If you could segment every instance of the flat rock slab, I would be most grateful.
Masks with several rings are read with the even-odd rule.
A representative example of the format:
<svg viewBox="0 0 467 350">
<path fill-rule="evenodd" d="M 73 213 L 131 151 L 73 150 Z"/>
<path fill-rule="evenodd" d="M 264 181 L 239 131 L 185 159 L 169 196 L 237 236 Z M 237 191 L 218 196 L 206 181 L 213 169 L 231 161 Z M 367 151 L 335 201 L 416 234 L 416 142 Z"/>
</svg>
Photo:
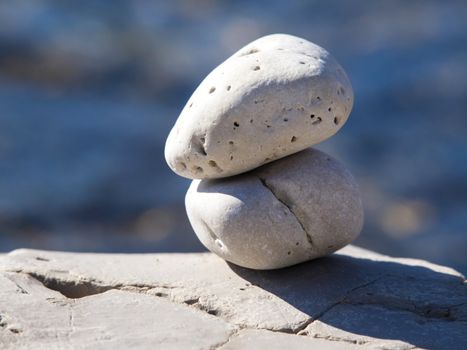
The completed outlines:
<svg viewBox="0 0 467 350">
<path fill-rule="evenodd" d="M 181 349 L 369 349 L 467 349 L 467 287 L 464 277 L 452 269 L 417 260 L 392 258 L 350 246 L 331 256 L 288 268 L 272 271 L 254 271 L 230 264 L 210 253 L 192 254 L 92 254 L 55 252 L 31 250 L 17 250 L 0 257 L 0 348 L 5 349 L 109 349 L 146 348 Z"/>
</svg>

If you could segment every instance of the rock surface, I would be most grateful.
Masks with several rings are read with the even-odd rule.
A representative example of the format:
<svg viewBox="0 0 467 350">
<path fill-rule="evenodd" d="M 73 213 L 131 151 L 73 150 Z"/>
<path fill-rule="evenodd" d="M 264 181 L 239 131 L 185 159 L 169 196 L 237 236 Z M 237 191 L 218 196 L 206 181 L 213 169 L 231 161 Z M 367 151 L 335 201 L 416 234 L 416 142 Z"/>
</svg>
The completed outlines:
<svg viewBox="0 0 467 350">
<path fill-rule="evenodd" d="M 353 94 L 351 85 L 343 69 L 326 50 L 304 39 L 284 34 L 276 34 L 263 37 L 245 46 L 212 71 L 203 81 L 190 98 L 173 128 L 166 142 L 165 155 L 168 165 L 179 175 L 193 179 L 218 178 L 240 174 L 277 159 L 297 152 L 320 142 L 335 134 L 347 120 L 353 104 Z"/>
<path fill-rule="evenodd" d="M 18 250 L 0 258 L 0 349 L 82 349 L 86 348 L 107 349 L 150 348 L 179 349 L 284 349 L 411 349 L 418 348 L 441 349 L 465 349 L 467 344 L 467 290 L 464 277 L 452 269 L 417 260 L 392 258 L 349 246 L 331 256 L 281 270 L 255 271 L 229 264 L 212 254 L 89 254 Z"/>
<path fill-rule="evenodd" d="M 353 241 L 360 233 L 363 223 L 363 210 L 358 187 L 349 171 L 338 162 L 323 152 L 311 148 L 270 163 L 245 174 L 218 180 L 194 180 L 186 196 L 186 207 L 189 219 L 199 239 L 208 249 L 226 260 L 247 268 L 260 269 L 271 269 L 285 267 L 332 253 Z"/>
</svg>

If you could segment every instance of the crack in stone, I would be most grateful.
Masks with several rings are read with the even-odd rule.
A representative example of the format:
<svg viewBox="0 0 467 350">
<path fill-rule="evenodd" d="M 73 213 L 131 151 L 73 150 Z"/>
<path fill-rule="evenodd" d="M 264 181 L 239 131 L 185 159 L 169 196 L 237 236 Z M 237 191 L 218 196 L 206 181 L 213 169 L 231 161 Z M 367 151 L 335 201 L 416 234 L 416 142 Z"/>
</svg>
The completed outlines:
<svg viewBox="0 0 467 350">
<path fill-rule="evenodd" d="M 110 290 L 117 290 L 151 295 L 157 297 L 165 298 L 176 304 L 183 304 L 194 308 L 207 314 L 222 318 L 227 322 L 230 321 L 220 316 L 221 310 L 212 307 L 208 304 L 200 302 L 200 296 L 179 302 L 169 297 L 168 293 L 162 293 L 157 289 L 167 289 L 169 290 L 179 288 L 175 286 L 144 284 L 124 284 L 106 285 L 102 282 L 94 280 L 90 280 L 68 281 L 57 278 L 50 278 L 33 272 L 15 271 L 18 273 L 23 273 L 35 279 L 47 288 L 58 292 L 67 298 L 72 300 L 89 296 L 103 293 Z"/>
<path fill-rule="evenodd" d="M 74 313 L 73 308 L 74 304 L 74 300 L 72 298 L 71 303 L 68 304 L 69 310 L 69 319 L 68 321 L 70 330 L 67 334 L 67 337 L 69 341 L 71 341 L 71 337 L 75 330 L 74 323 Z"/>
<path fill-rule="evenodd" d="M 305 327 L 301 327 L 302 331 L 295 332 L 298 335 L 311 335 L 305 329 L 315 321 L 321 319 L 326 314 L 338 305 L 346 305 L 359 306 L 370 305 L 383 308 L 384 309 L 392 311 L 396 311 L 409 312 L 426 319 L 435 319 L 443 321 L 456 322 L 463 322 L 463 319 L 457 319 L 453 317 L 449 317 L 452 308 L 461 306 L 466 303 L 440 307 L 439 310 L 435 307 L 431 307 L 426 310 L 424 308 L 420 308 L 415 305 L 413 309 L 393 306 L 386 303 L 383 299 L 378 303 L 356 303 L 348 300 L 351 295 L 356 291 L 367 287 L 375 283 L 384 278 L 384 276 L 380 277 L 375 279 L 362 285 L 355 287 L 347 292 L 342 299 L 332 304 L 316 316 L 310 321 L 306 323 Z M 433 311 L 443 311 L 447 309 L 448 311 L 448 316 L 442 313 L 434 312 Z M 313 337 L 320 337 L 316 333 Z M 348 340 L 342 339 L 344 341 Z"/>
<path fill-rule="evenodd" d="M 339 303 L 355 306 L 374 306 L 383 308 L 387 310 L 394 311 L 410 312 L 411 313 L 426 319 L 433 319 L 447 321 L 455 321 L 462 322 L 465 320 L 454 317 L 451 313 L 453 309 L 464 305 L 465 303 L 456 304 L 447 306 L 446 305 L 419 306 L 410 300 L 401 300 L 411 303 L 412 307 L 397 306 L 395 303 L 392 305 L 386 301 L 384 297 L 376 298 L 374 302 L 353 302 L 348 299 L 352 292 L 358 289 L 364 288 L 371 284 L 375 283 L 385 277 L 381 277 L 365 285 L 359 287 L 346 294 L 345 298 Z"/>
<path fill-rule="evenodd" d="M 343 301 L 342 304 L 350 305 L 355 306 L 373 306 L 382 308 L 391 311 L 397 311 L 408 312 L 421 317 L 428 320 L 438 320 L 445 321 L 464 322 L 467 320 L 455 318 L 451 314 L 451 309 L 456 306 L 430 307 L 416 307 L 415 305 L 413 309 L 409 308 L 399 307 L 387 304 L 383 299 L 380 303 L 349 302 Z"/>
<path fill-rule="evenodd" d="M 345 342 L 348 343 L 358 345 L 362 345 L 370 343 L 370 341 L 361 339 L 355 340 L 329 335 L 324 336 L 324 335 L 315 334 L 314 333 L 313 338 L 318 339 L 323 339 L 329 341 Z"/>
<path fill-rule="evenodd" d="M 212 350 L 216 350 L 220 349 L 231 341 L 233 337 L 237 336 L 244 328 L 240 328 L 236 329 L 230 334 L 226 340 L 220 343 L 212 345 L 209 349 Z"/>
<path fill-rule="evenodd" d="M 29 294 L 24 288 L 20 286 L 17 282 L 12 279 L 7 275 L 4 276 L 13 283 L 14 283 L 16 287 L 18 292 L 22 294 Z"/>
<path fill-rule="evenodd" d="M 165 289 L 173 289 L 178 287 L 165 285 L 138 284 L 124 284 L 120 283 L 118 284 L 108 285 L 101 281 L 89 279 L 85 279 L 77 277 L 78 281 L 71 281 L 58 278 L 45 276 L 38 273 L 18 270 L 16 271 L 8 271 L 10 272 L 23 273 L 33 278 L 49 289 L 56 291 L 70 299 L 77 299 L 89 296 L 103 293 L 110 290 L 116 290 L 131 291 L 145 293 L 149 290 L 158 288 Z"/>
<path fill-rule="evenodd" d="M 302 335 L 300 333 L 304 331 L 314 320 L 313 316 L 312 318 L 311 316 L 309 319 L 304 322 L 298 327 L 296 328 L 294 332 L 291 333 L 298 335 Z"/>
<path fill-rule="evenodd" d="M 346 302 L 344 301 L 354 292 L 359 289 L 365 288 L 366 287 L 377 282 L 378 281 L 384 277 L 380 277 L 378 278 L 361 285 L 357 286 L 346 292 L 343 298 L 342 298 L 338 301 L 333 303 L 319 313 L 309 321 L 308 320 L 307 324 L 300 328 L 302 329 L 295 334 L 302 335 L 309 335 L 309 333 L 305 330 L 309 325 L 323 317 L 323 316 L 335 307 Z"/>
<path fill-rule="evenodd" d="M 263 186 L 268 189 L 277 200 L 287 208 L 292 215 L 293 215 L 303 231 L 306 237 L 308 244 L 309 242 L 310 249 L 313 249 L 314 245 L 313 240 L 311 236 L 307 231 L 298 216 L 290 205 L 274 191 L 273 187 L 268 184 L 266 179 L 259 177 L 259 179 Z"/>
</svg>

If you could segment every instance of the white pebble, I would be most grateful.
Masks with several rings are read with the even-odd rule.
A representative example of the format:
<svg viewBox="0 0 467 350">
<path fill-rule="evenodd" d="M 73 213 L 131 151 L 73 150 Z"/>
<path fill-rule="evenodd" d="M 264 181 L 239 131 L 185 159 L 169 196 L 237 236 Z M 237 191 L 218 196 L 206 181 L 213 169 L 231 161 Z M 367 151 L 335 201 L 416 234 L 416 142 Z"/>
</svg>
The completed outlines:
<svg viewBox="0 0 467 350">
<path fill-rule="evenodd" d="M 223 179 L 209 180 L 194 180 L 186 195 L 186 206 L 189 219 L 199 239 L 208 249 L 226 260 L 245 267 L 257 269 L 271 269 L 285 267 L 332 253 L 354 240 L 360 232 L 363 224 L 363 212 L 359 190 L 351 174 L 339 163 L 323 152 L 312 149 L 308 149 L 266 165 L 246 174 Z"/>
<path fill-rule="evenodd" d="M 330 137 L 338 131 L 347 120 L 353 104 L 353 93 L 349 80 L 341 67 L 326 50 L 304 39 L 284 34 L 276 34 L 263 37 L 245 46 L 212 71 L 197 88 L 182 111 L 166 142 L 165 157 L 171 169 L 181 176 L 195 179 L 220 178 L 243 173 L 280 158 L 301 151 Z"/>
</svg>

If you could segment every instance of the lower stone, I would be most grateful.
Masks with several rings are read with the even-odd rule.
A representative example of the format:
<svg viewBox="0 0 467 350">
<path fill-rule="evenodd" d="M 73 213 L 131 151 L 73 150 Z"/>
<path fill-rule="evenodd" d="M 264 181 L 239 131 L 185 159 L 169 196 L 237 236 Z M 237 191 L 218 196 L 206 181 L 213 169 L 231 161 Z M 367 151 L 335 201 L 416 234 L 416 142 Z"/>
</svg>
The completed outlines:
<svg viewBox="0 0 467 350">
<path fill-rule="evenodd" d="M 311 148 L 268 164 L 247 173 L 227 178 L 212 180 L 194 180 L 187 193 L 185 200 L 188 216 L 195 232 L 200 240 L 208 249 L 226 260 L 241 266 L 256 269 L 271 269 L 282 268 L 330 254 L 353 241 L 361 231 L 363 220 L 363 210 L 358 187 L 349 171 L 338 162 L 323 152 Z"/>
</svg>

